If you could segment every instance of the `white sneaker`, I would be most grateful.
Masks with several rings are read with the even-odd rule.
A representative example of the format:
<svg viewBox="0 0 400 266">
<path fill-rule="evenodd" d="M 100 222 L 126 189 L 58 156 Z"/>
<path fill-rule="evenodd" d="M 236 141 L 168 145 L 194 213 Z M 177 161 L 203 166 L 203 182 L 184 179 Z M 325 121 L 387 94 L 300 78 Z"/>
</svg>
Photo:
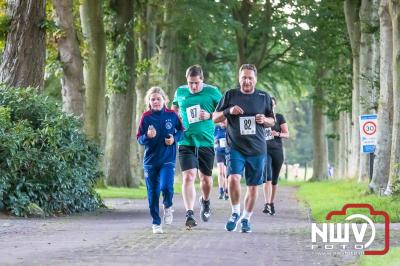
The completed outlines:
<svg viewBox="0 0 400 266">
<path fill-rule="evenodd" d="M 162 226 L 160 225 L 153 224 L 152 226 L 153 234 L 163 234 Z"/>
<path fill-rule="evenodd" d="M 171 208 L 173 207 L 167 208 L 164 207 L 164 214 L 163 221 L 164 219 L 164 224 L 168 225 L 172 224 L 173 218 L 173 211 L 175 211 Z"/>
</svg>

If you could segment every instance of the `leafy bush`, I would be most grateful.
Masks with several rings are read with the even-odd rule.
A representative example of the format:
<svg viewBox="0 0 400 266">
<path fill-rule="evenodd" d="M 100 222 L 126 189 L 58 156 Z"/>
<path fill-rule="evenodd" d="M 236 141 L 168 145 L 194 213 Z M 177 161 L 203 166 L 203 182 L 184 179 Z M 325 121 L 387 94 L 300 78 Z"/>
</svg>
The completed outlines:
<svg viewBox="0 0 400 266">
<path fill-rule="evenodd" d="M 62 112 L 56 103 L 36 93 L 35 89 L 22 89 L 0 86 L 0 203 L 10 212 L 18 216 L 27 216 L 32 215 L 31 210 L 36 209 L 43 210 L 44 215 L 65 214 L 94 210 L 102 205 L 101 199 L 92 187 L 100 176 L 98 164 L 100 155 L 98 147 L 93 143 L 89 142 L 81 130 L 81 122 L 72 116 Z"/>
<path fill-rule="evenodd" d="M 400 177 L 399 177 L 397 178 L 396 178 L 392 185 L 392 193 L 393 197 L 397 198 L 395 199 L 400 199 Z"/>
</svg>

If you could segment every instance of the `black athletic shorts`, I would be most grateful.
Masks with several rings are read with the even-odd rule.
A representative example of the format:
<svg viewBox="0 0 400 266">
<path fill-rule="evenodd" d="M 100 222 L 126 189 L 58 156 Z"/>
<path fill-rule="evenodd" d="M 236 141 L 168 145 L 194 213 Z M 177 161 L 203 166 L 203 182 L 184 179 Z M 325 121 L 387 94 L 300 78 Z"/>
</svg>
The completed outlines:
<svg viewBox="0 0 400 266">
<path fill-rule="evenodd" d="M 179 146 L 179 154 L 178 156 L 180 164 L 181 170 L 183 171 L 195 168 L 200 170 L 204 175 L 211 176 L 213 167 L 214 159 L 214 147 L 205 147 L 183 146 Z"/>
<path fill-rule="evenodd" d="M 226 156 L 225 152 L 216 152 L 215 154 L 217 163 L 224 163 L 226 166 L 226 160 L 225 156 Z"/>
</svg>

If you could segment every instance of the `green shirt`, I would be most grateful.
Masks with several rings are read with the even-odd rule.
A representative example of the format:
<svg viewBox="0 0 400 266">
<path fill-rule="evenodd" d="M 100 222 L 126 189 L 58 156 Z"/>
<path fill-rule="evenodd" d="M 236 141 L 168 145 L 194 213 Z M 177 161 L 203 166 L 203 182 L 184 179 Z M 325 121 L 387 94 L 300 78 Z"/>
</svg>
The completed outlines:
<svg viewBox="0 0 400 266">
<path fill-rule="evenodd" d="M 193 94 L 187 85 L 185 85 L 178 87 L 175 93 L 173 104 L 179 108 L 179 114 L 183 121 L 184 131 L 183 139 L 179 143 L 179 145 L 202 147 L 213 147 L 214 139 L 213 141 L 214 125 L 212 119 L 204 120 L 198 120 L 198 112 L 202 109 L 211 114 L 214 112 L 222 96 L 218 88 L 204 83 L 201 91 Z"/>
</svg>

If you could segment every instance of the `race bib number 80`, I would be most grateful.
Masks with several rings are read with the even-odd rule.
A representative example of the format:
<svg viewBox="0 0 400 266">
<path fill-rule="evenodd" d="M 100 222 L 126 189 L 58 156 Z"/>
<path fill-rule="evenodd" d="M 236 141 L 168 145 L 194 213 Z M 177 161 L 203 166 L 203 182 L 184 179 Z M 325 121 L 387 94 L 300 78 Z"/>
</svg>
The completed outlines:
<svg viewBox="0 0 400 266">
<path fill-rule="evenodd" d="M 274 139 L 274 135 L 273 137 L 271 128 L 265 128 L 265 139 L 268 140 Z"/>
<path fill-rule="evenodd" d="M 246 117 L 240 117 L 240 134 L 243 135 L 252 135 L 256 134 L 256 127 L 255 116 L 250 116 Z"/>
<path fill-rule="evenodd" d="M 186 110 L 189 124 L 190 124 L 201 121 L 200 120 L 199 116 L 200 114 L 200 109 L 201 111 L 200 105 L 193 105 L 195 106 L 188 107 Z"/>
</svg>

